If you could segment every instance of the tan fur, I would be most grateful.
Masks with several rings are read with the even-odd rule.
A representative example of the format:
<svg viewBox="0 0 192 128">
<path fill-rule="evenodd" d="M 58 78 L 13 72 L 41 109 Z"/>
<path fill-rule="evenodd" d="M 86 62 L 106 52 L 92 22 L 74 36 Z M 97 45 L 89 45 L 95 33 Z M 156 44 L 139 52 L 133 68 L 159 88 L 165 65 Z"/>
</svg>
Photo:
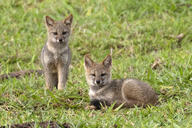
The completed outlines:
<svg viewBox="0 0 192 128">
<path fill-rule="evenodd" d="M 123 104 L 124 107 L 144 106 L 149 105 L 155 105 L 157 102 L 157 96 L 155 92 L 148 84 L 138 80 L 134 79 L 129 79 L 111 80 L 111 75 L 112 59 L 110 55 L 109 55 L 104 59 L 102 63 L 95 63 L 87 54 L 85 57 L 85 66 L 84 64 L 85 70 L 85 74 L 87 82 L 90 88 L 89 93 L 89 94 L 91 101 L 94 100 L 105 101 L 106 104 L 109 105 L 116 103 L 116 106 Z"/>
<path fill-rule="evenodd" d="M 48 38 L 46 43 L 43 48 L 41 54 L 41 64 L 42 62 L 45 78 L 46 84 L 46 88 L 52 90 L 55 85 L 59 90 L 60 90 L 64 89 L 67 81 L 69 66 L 71 62 L 71 53 L 70 49 L 68 45 L 69 35 L 70 37 L 71 26 L 73 17 L 74 16 L 70 15 L 68 17 L 63 20 L 59 21 L 56 21 L 51 18 L 48 16 L 46 16 L 45 22 L 47 29 L 48 34 Z"/>
</svg>

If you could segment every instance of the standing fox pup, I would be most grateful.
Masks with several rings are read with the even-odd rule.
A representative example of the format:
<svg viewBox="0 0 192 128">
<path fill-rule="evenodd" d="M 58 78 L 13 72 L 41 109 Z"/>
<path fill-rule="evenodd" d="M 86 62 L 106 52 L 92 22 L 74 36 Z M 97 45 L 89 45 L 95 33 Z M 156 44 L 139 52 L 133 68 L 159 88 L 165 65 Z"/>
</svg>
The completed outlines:
<svg viewBox="0 0 192 128">
<path fill-rule="evenodd" d="M 70 34 L 73 17 L 72 15 L 69 15 L 67 18 L 61 21 L 56 21 L 51 18 L 48 16 L 47 15 L 45 21 L 46 25 L 48 34 L 48 38 L 46 43 L 43 48 L 41 54 L 41 64 L 42 62 L 45 78 L 46 84 L 46 88 L 52 90 L 54 86 L 60 90 L 64 89 L 65 87 L 68 75 L 69 66 L 71 61 L 71 53 L 70 49 L 68 45 L 68 42 Z"/>
<path fill-rule="evenodd" d="M 102 63 L 96 63 L 87 55 L 85 55 L 85 63 L 84 61 L 85 73 L 87 82 L 90 87 L 89 94 L 91 102 L 91 105 L 95 105 L 96 109 L 100 109 L 100 104 L 111 106 L 114 102 L 115 103 L 115 107 L 117 107 L 123 104 L 123 107 L 128 107 L 141 106 L 145 107 L 145 106 L 150 104 L 153 105 L 158 102 L 157 101 L 157 96 L 154 90 L 147 84 L 141 81 L 134 79 L 129 79 L 111 80 L 111 75 L 112 59 L 110 55 L 109 55 L 104 59 Z"/>
</svg>

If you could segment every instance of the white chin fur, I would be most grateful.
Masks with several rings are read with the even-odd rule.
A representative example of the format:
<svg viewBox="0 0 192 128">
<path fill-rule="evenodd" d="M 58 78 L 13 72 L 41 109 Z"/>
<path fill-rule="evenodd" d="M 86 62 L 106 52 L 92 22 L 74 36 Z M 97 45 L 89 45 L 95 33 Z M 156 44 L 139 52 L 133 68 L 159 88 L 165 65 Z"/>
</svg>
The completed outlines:
<svg viewBox="0 0 192 128">
<path fill-rule="evenodd" d="M 95 95 L 95 91 L 94 91 L 90 89 L 89 94 L 89 96 L 94 96 Z"/>
</svg>

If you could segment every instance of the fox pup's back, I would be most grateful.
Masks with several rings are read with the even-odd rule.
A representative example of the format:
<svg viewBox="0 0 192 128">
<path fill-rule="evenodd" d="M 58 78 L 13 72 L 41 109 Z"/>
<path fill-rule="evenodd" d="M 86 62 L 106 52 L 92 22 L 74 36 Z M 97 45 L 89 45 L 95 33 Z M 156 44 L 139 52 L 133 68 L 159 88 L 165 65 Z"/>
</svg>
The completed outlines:
<svg viewBox="0 0 192 128">
<path fill-rule="evenodd" d="M 127 79 L 123 81 L 122 87 L 121 92 L 122 90 L 122 96 L 125 101 L 127 101 L 128 104 L 124 104 L 131 107 L 133 107 L 133 105 L 142 106 L 146 106 L 144 105 L 150 104 L 155 105 L 157 101 L 157 96 L 155 92 L 148 84 L 138 80 L 134 79 Z"/>
<path fill-rule="evenodd" d="M 145 106 L 150 104 L 154 105 L 157 101 L 157 96 L 154 90 L 147 84 L 141 81 L 134 79 L 111 80 L 111 75 L 112 59 L 110 55 L 109 55 L 104 59 L 102 63 L 95 63 L 87 54 L 85 57 L 85 69 L 86 79 L 89 86 L 90 87 L 89 94 L 91 100 L 91 104 L 92 104 L 99 108 L 100 107 L 100 103 L 104 103 L 108 105 L 110 105 L 116 102 L 116 106 L 123 104 L 124 107 L 128 107 L 141 106 Z"/>
</svg>

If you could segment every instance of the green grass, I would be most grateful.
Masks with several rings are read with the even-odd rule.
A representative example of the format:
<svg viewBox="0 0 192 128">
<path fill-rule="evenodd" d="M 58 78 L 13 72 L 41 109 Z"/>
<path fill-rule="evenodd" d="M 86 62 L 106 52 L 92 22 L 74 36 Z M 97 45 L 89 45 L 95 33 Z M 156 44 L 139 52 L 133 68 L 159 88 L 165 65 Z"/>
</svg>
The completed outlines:
<svg viewBox="0 0 192 128">
<path fill-rule="evenodd" d="M 145 128 L 162 127 L 170 128 L 174 127 L 189 128 L 192 126 L 192 47 L 192 0 L 131 0 L 99 0 L 95 1 L 91 0 L 29 0 L 25 1 L 21 0 L 0 0 L 0 74 L 7 73 L 14 71 L 32 69 L 40 69 L 41 65 L 39 59 L 40 52 L 46 40 L 46 29 L 44 23 L 44 17 L 48 15 L 58 20 L 62 19 L 71 12 L 74 16 L 73 29 L 71 37 L 70 44 L 73 54 L 69 78 L 66 89 L 62 91 L 55 90 L 51 92 L 43 90 L 44 80 L 43 76 L 39 77 L 34 75 L 25 77 L 21 79 L 10 79 L 0 82 L 0 125 L 5 125 L 33 121 L 37 122 L 53 120 L 59 123 L 65 122 L 70 123 L 72 127 L 127 127 L 141 127 Z M 88 110 L 84 108 L 89 104 L 88 87 L 85 80 L 83 62 L 84 55 L 89 52 L 95 60 L 100 61 L 109 53 L 112 46 L 113 50 L 113 78 L 120 78 L 133 77 L 148 82 L 155 90 L 159 95 L 160 105 L 146 108 L 121 109 L 117 111 L 106 108 L 100 111 Z M 150 67 L 158 57 L 161 61 L 160 65 L 155 71 Z M 175 37 L 181 33 L 185 35 L 182 41 L 179 43 Z"/>
</svg>

